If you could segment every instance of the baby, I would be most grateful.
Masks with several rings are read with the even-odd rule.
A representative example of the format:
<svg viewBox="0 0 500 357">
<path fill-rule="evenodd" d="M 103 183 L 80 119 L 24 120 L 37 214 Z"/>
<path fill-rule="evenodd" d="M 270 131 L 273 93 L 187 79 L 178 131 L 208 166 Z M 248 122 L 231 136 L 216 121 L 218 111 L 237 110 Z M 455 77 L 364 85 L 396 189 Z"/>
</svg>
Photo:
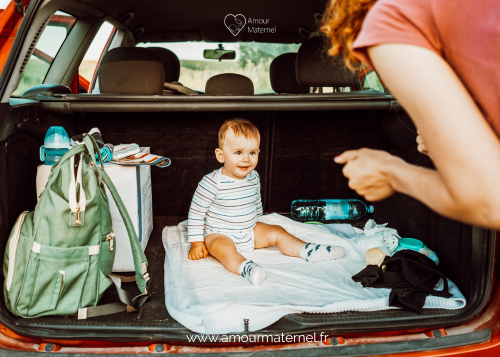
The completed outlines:
<svg viewBox="0 0 500 357">
<path fill-rule="evenodd" d="M 283 254 L 293 257 L 300 257 L 311 263 L 337 259 L 344 255 L 344 248 L 321 244 L 307 243 L 290 234 L 280 226 L 257 222 L 257 218 L 263 214 L 260 191 L 260 177 L 254 169 L 258 162 L 260 134 L 256 126 L 246 119 L 237 118 L 226 120 L 221 127 L 218 135 L 219 147 L 215 151 L 217 160 L 225 166 L 203 177 L 196 190 L 190 208 L 188 220 L 188 240 L 191 244 L 189 259 L 194 260 L 205 258 L 209 254 L 219 260 L 226 269 L 247 279 L 254 285 L 258 285 L 265 277 L 265 272 L 261 266 L 246 258 L 240 253 L 276 245 Z"/>
</svg>

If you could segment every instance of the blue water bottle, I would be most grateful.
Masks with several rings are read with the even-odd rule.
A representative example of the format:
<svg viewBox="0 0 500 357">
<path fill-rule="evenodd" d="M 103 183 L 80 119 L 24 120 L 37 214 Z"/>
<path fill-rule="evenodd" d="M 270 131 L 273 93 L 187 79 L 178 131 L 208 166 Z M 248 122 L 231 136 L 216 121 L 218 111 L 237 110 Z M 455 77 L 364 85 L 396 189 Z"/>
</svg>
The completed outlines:
<svg viewBox="0 0 500 357">
<path fill-rule="evenodd" d="M 361 219 L 367 213 L 371 213 L 375 210 L 373 206 L 369 206 L 357 199 L 332 199 L 310 200 L 305 200 L 304 199 L 292 201 L 291 211 L 291 215 L 294 220 L 301 221 L 315 221 L 338 220 L 354 220 Z"/>
<path fill-rule="evenodd" d="M 40 149 L 40 160 L 45 162 L 46 165 L 53 165 L 71 148 L 69 136 L 63 127 L 59 126 L 54 126 L 49 128 L 47 132 L 45 137 L 44 144 Z"/>
</svg>

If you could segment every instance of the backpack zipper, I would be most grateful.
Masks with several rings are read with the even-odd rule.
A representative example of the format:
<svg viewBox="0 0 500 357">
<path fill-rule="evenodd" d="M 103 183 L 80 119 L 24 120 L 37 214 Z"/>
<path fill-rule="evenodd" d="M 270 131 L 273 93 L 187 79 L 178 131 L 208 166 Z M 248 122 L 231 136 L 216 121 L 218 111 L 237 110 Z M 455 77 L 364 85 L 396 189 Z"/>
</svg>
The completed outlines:
<svg viewBox="0 0 500 357">
<path fill-rule="evenodd" d="M 14 233 L 10 241 L 9 246 L 9 259 L 8 274 L 6 284 L 6 290 L 9 291 L 12 283 L 14 273 L 15 263 L 15 258 L 22 226 L 24 222 L 25 218 L 29 211 L 22 212 L 17 221 L 15 226 Z"/>
</svg>

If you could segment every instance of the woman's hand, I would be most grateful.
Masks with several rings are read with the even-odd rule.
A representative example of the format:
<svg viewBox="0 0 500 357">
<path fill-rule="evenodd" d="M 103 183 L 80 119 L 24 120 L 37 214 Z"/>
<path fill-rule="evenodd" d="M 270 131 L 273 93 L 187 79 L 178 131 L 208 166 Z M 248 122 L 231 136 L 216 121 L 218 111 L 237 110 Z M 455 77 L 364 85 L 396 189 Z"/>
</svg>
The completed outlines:
<svg viewBox="0 0 500 357">
<path fill-rule="evenodd" d="M 419 152 L 428 156 L 430 156 L 429 153 L 428 149 L 426 146 L 422 137 L 417 128 L 417 133 L 418 135 L 416 139 L 417 145 L 418 143 L 417 149 Z"/>
<path fill-rule="evenodd" d="M 205 242 L 200 241 L 198 242 L 193 242 L 191 243 L 191 247 L 189 252 L 188 257 L 191 260 L 197 260 L 202 258 L 206 258 L 208 255 L 208 251 L 204 243 Z"/>
<path fill-rule="evenodd" d="M 384 151 L 363 148 L 359 150 L 353 150 L 347 151 L 340 155 L 334 158 L 334 162 L 341 164 L 346 164 L 343 169 L 343 175 L 349 179 L 349 187 L 354 190 L 360 195 L 365 197 L 369 201 L 377 201 L 391 196 L 395 191 L 391 182 L 391 170 L 394 164 L 401 163 L 402 160 Z"/>
</svg>

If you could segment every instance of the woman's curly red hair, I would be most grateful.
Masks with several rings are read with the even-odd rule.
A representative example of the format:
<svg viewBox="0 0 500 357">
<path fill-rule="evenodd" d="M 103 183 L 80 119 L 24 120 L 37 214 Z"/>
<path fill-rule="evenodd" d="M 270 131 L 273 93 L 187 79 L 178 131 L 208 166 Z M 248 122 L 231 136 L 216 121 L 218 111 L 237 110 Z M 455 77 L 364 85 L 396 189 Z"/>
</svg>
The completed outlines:
<svg viewBox="0 0 500 357">
<path fill-rule="evenodd" d="M 377 0 L 330 0 L 330 2 L 326 7 L 320 30 L 328 36 L 331 42 L 331 46 L 328 51 L 329 55 L 333 56 L 343 54 L 347 67 L 352 70 L 359 68 L 360 62 L 354 56 L 352 51 L 354 42 L 360 31 L 365 17 L 368 12 Z"/>
</svg>

